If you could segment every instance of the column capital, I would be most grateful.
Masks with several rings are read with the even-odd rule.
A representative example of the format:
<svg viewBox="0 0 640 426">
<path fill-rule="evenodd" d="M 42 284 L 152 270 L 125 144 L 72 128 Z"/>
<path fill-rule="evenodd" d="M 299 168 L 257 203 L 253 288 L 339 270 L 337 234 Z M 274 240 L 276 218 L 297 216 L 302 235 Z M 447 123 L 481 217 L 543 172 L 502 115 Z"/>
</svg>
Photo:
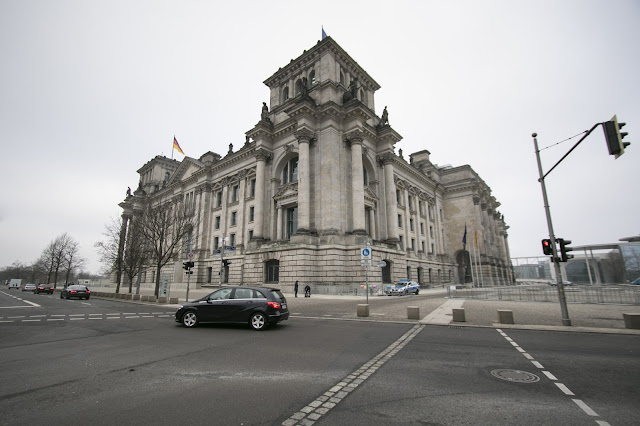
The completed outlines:
<svg viewBox="0 0 640 426">
<path fill-rule="evenodd" d="M 272 154 L 266 150 L 264 149 L 255 149 L 257 150 L 253 153 L 257 161 L 265 161 L 269 160 L 272 156 Z"/>
<path fill-rule="evenodd" d="M 315 133 L 305 128 L 303 128 L 294 132 L 294 135 L 298 141 L 298 143 L 309 143 L 315 139 Z"/>
<path fill-rule="evenodd" d="M 377 158 L 378 161 L 382 166 L 391 165 L 394 163 L 396 158 L 394 154 L 389 152 L 381 155 L 378 155 Z"/>
<path fill-rule="evenodd" d="M 364 134 L 365 133 L 360 130 L 354 130 L 344 135 L 344 141 L 349 143 L 353 145 L 354 144 L 362 144 L 363 141 L 365 137 L 364 138 Z"/>
</svg>

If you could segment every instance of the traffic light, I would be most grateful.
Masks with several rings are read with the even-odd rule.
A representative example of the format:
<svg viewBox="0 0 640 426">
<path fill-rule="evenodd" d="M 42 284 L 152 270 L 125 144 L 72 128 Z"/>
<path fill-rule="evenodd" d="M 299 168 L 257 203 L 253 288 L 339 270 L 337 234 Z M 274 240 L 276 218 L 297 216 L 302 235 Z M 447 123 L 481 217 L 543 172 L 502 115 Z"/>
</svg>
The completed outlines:
<svg viewBox="0 0 640 426">
<path fill-rule="evenodd" d="M 565 240 L 561 238 L 558 239 L 559 242 L 561 254 L 561 260 L 562 262 L 566 262 L 570 259 L 574 258 L 574 255 L 568 254 L 566 253 L 574 250 L 573 249 L 573 248 L 568 246 L 572 243 L 571 240 Z"/>
<path fill-rule="evenodd" d="M 627 124 L 625 123 L 619 123 L 615 114 L 610 121 L 603 123 L 603 128 L 608 149 L 610 155 L 615 155 L 616 159 L 621 156 L 624 152 L 625 147 L 629 146 L 630 142 L 623 142 L 623 138 L 629 133 L 625 132 L 621 132 L 620 129 Z"/>
<path fill-rule="evenodd" d="M 187 270 L 187 272 L 190 268 L 194 267 L 194 263 L 193 261 L 189 261 L 187 262 L 183 262 L 183 269 Z"/>
<path fill-rule="evenodd" d="M 553 251 L 550 239 L 543 239 L 542 241 L 543 253 L 546 255 L 553 255 Z"/>
</svg>

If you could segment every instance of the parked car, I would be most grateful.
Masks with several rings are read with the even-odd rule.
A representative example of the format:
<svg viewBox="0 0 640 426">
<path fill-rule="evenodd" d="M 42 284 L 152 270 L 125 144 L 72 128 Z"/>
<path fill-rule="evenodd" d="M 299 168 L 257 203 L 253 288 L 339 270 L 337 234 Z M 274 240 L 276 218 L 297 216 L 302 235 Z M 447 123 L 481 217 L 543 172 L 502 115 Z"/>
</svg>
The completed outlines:
<svg viewBox="0 0 640 426">
<path fill-rule="evenodd" d="M 410 293 L 419 294 L 420 287 L 418 283 L 414 281 L 406 280 L 400 280 L 393 286 L 387 290 L 387 295 L 406 295 Z"/>
<path fill-rule="evenodd" d="M 573 284 L 572 282 L 568 281 L 562 281 L 564 287 L 565 286 L 572 286 Z M 550 280 L 549 285 L 553 286 L 557 286 L 557 282 L 555 281 L 551 281 Z"/>
<path fill-rule="evenodd" d="M 640 277 L 638 277 L 638 278 L 630 283 L 630 284 L 635 285 L 640 285 Z"/>
<path fill-rule="evenodd" d="M 54 286 L 51 284 L 40 284 L 35 288 L 34 293 L 37 293 L 35 294 L 44 293 L 53 294 L 54 290 Z"/>
<path fill-rule="evenodd" d="M 179 306 L 175 316 L 175 321 L 189 328 L 194 327 L 201 323 L 231 323 L 248 324 L 255 330 L 262 330 L 269 326 L 288 319 L 289 315 L 286 299 L 279 289 L 267 287 L 246 287 L 224 287 L 200 299 Z"/>
<path fill-rule="evenodd" d="M 35 291 L 36 289 L 36 285 L 34 284 L 25 284 L 22 289 L 23 293 L 25 291 Z"/>
<path fill-rule="evenodd" d="M 69 299 L 75 297 L 80 299 L 84 298 L 88 300 L 91 293 L 87 286 L 81 285 L 70 285 L 62 289 L 60 294 L 60 298 L 64 298 Z"/>
</svg>

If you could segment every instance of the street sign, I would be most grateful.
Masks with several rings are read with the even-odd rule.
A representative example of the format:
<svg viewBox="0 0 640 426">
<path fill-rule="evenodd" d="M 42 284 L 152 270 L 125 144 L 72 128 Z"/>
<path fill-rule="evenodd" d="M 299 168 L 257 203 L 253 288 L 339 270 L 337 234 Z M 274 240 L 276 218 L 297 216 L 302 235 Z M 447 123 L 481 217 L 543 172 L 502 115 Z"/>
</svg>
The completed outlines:
<svg viewBox="0 0 640 426">
<path fill-rule="evenodd" d="M 377 266 L 380 267 L 385 267 L 387 265 L 386 261 L 379 261 L 378 263 L 377 261 Z"/>
<path fill-rule="evenodd" d="M 369 248 L 365 248 L 361 249 L 361 259 L 364 260 L 366 260 L 365 259 L 370 261 L 372 258 L 372 250 Z"/>
<path fill-rule="evenodd" d="M 193 252 L 189 252 L 187 253 L 187 257 L 189 260 L 193 259 L 194 255 Z"/>
</svg>

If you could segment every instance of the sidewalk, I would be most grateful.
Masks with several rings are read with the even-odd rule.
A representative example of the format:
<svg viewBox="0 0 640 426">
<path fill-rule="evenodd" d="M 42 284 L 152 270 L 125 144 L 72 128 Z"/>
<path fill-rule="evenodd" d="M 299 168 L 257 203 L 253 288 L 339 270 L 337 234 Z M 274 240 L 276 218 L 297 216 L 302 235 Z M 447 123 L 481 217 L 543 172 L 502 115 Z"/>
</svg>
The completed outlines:
<svg viewBox="0 0 640 426">
<path fill-rule="evenodd" d="M 626 329 L 622 313 L 640 314 L 640 306 L 620 305 L 568 304 L 568 313 L 573 326 L 563 326 L 559 303 L 485 300 L 447 299 L 445 289 L 429 289 L 421 291 L 419 296 L 369 296 L 370 317 L 358 317 L 356 311 L 357 305 L 366 303 L 366 296 L 349 296 L 312 294 L 311 298 L 298 297 L 285 293 L 293 319 L 296 312 L 303 316 L 309 316 L 303 311 L 312 309 L 316 311 L 326 305 L 327 311 L 323 318 L 333 317 L 337 319 L 373 321 L 397 321 L 449 326 L 474 327 L 511 328 L 535 330 L 586 332 L 640 335 L 640 329 Z M 218 287 L 190 289 L 189 300 L 193 301 L 215 291 Z M 465 312 L 465 322 L 453 322 L 452 308 L 444 303 L 455 301 L 455 308 L 463 308 Z M 499 323 L 498 310 L 512 310 L 514 324 Z M 407 310 L 409 306 L 418 307 L 420 320 L 408 320 Z M 177 309 L 178 304 L 165 304 L 117 299 L 124 302 L 147 304 Z M 178 297 L 180 304 L 185 302 L 186 290 L 174 290 L 168 295 L 173 298 Z M 115 292 L 115 288 L 95 288 L 97 292 Z M 152 290 L 141 291 L 141 295 L 152 295 Z M 329 306 L 328 301 L 334 302 Z"/>
</svg>

